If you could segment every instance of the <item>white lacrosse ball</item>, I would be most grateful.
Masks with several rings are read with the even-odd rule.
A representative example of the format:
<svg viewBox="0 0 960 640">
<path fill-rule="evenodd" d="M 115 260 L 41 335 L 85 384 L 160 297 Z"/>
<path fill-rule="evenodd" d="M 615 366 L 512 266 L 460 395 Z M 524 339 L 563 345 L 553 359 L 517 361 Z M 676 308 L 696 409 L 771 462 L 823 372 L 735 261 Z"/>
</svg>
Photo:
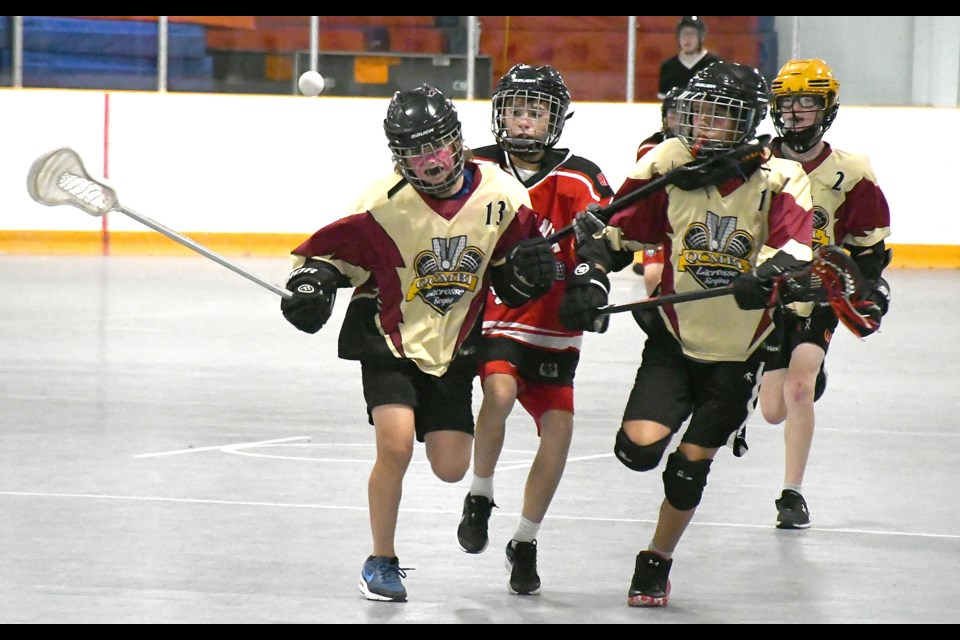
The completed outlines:
<svg viewBox="0 0 960 640">
<path fill-rule="evenodd" d="M 299 77 L 298 86 L 301 92 L 307 96 L 317 96 L 323 91 L 325 84 L 323 76 L 319 73 L 313 70 L 308 70 Z"/>
</svg>

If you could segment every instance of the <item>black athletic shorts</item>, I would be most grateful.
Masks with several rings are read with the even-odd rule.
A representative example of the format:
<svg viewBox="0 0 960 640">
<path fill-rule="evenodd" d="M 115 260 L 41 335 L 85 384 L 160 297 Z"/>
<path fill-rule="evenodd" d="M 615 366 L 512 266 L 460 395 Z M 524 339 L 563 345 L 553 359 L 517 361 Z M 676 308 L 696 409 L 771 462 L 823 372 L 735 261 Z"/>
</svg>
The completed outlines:
<svg viewBox="0 0 960 640">
<path fill-rule="evenodd" d="M 781 308 L 776 311 L 775 318 L 776 329 L 775 335 L 768 339 L 765 345 L 765 371 L 769 371 L 787 368 L 793 351 L 801 343 L 812 343 L 822 348 L 826 354 L 839 321 L 829 304 L 823 303 L 815 306 L 809 318 L 803 318 Z"/>
<path fill-rule="evenodd" d="M 483 341 L 480 353 L 481 361 L 486 362 L 501 360 L 509 362 L 515 366 L 520 376 L 528 383 L 554 384 L 565 386 L 572 386 L 580 356 L 580 351 L 570 350 L 560 352 L 534 348 L 507 338 L 488 338 Z"/>
<path fill-rule="evenodd" d="M 707 448 L 718 448 L 727 444 L 730 436 L 744 425 L 756 404 L 762 355 L 757 351 L 745 362 L 705 362 L 692 359 L 684 355 L 675 339 L 663 328 L 650 332 L 645 343 L 640 366 L 623 415 L 623 420 L 649 420 L 664 424 L 676 435 L 688 417 L 690 421 L 681 441 Z"/>
<path fill-rule="evenodd" d="M 372 408 L 386 404 L 401 404 L 414 408 L 416 437 L 422 443 L 426 434 L 433 431 L 447 430 L 460 431 L 473 435 L 475 425 L 473 411 L 473 382 L 477 372 L 477 360 L 473 356 L 455 359 L 446 373 L 439 377 L 422 372 L 412 361 L 397 359 L 393 361 L 361 361 L 362 381 L 369 423 L 373 425 Z"/>
</svg>

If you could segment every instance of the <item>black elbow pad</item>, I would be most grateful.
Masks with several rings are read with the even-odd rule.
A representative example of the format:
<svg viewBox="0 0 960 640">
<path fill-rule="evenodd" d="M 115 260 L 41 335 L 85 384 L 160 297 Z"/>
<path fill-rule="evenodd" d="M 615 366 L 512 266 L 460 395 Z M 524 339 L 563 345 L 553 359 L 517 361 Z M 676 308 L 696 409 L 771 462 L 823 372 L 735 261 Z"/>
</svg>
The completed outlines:
<svg viewBox="0 0 960 640">
<path fill-rule="evenodd" d="M 863 247 L 846 244 L 844 247 L 848 251 L 863 275 L 868 280 L 875 280 L 880 277 L 883 271 L 890 263 L 892 259 L 892 250 L 885 247 L 885 243 L 883 240 L 869 247 Z"/>
</svg>

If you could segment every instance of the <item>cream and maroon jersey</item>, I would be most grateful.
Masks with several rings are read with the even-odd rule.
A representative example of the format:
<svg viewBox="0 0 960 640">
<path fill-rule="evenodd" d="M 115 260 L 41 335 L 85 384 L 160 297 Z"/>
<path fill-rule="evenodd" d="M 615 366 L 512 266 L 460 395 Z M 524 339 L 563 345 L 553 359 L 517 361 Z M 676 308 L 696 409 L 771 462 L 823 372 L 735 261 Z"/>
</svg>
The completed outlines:
<svg viewBox="0 0 960 640">
<path fill-rule="evenodd" d="M 309 257 L 327 261 L 345 275 L 355 289 L 340 332 L 339 357 L 352 360 L 408 359 L 426 373 L 441 377 L 466 340 L 477 327 L 490 284 L 489 268 L 503 263 L 508 250 L 521 240 L 539 236 L 539 219 L 530 206 L 530 197 L 522 185 L 497 167 L 467 164 L 466 170 L 474 175 L 466 194 L 452 199 L 436 199 L 420 193 L 394 174 L 372 185 L 357 202 L 355 213 L 323 227 L 292 252 L 300 262 Z"/>
<path fill-rule="evenodd" d="M 665 258 L 661 286 L 661 294 L 682 293 L 730 286 L 733 279 L 782 250 L 805 262 L 812 258 L 812 205 L 809 180 L 799 163 L 770 156 L 747 180 L 736 178 L 722 184 L 689 191 L 669 185 L 612 215 L 606 234 L 615 248 L 639 249 L 644 245 L 662 244 Z M 659 307 L 666 325 L 688 357 L 707 362 L 746 360 L 772 330 L 772 310 L 740 310 L 732 295 Z M 620 198 L 673 169 L 693 160 L 692 155 L 678 138 L 669 138 L 642 156 L 615 195 Z"/>
<path fill-rule="evenodd" d="M 548 149 L 542 161 L 540 171 L 526 179 L 522 179 L 514 170 L 507 154 L 498 145 L 491 145 L 472 150 L 475 161 L 482 164 L 499 166 L 512 176 L 516 175 L 529 192 L 533 208 L 540 218 L 540 229 L 544 237 L 570 224 L 577 212 L 584 211 L 590 203 L 605 204 L 612 200 L 613 191 L 599 167 L 588 159 L 575 155 L 566 149 Z M 575 252 L 573 234 L 557 242 L 553 247 L 558 266 L 556 281 L 550 291 L 533 302 L 512 309 L 502 303 L 492 288 L 488 297 L 483 323 L 483 335 L 487 337 L 508 338 L 533 347 L 555 351 L 580 350 L 583 332 L 569 330 L 559 321 L 559 307 L 565 291 L 564 279 L 578 262 Z"/>
<path fill-rule="evenodd" d="M 890 236 L 890 213 L 886 199 L 877 182 L 871 163 L 866 156 L 836 149 L 825 143 L 824 148 L 817 158 L 801 164 L 810 178 L 813 207 L 814 246 L 831 245 L 872 246 Z M 782 138 L 775 138 L 770 146 L 775 156 L 782 157 Z"/>
</svg>

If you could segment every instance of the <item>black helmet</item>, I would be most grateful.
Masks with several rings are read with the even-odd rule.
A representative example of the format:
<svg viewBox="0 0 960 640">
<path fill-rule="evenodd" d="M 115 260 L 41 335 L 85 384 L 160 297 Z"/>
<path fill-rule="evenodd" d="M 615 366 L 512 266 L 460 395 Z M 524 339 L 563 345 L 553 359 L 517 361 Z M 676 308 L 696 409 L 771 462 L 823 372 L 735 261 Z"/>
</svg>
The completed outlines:
<svg viewBox="0 0 960 640">
<path fill-rule="evenodd" d="M 675 30 L 676 38 L 679 39 L 681 30 L 686 27 L 692 27 L 696 29 L 698 33 L 699 43 L 701 49 L 704 43 L 707 31 L 706 25 L 699 16 L 683 16 L 677 24 Z"/>
<path fill-rule="evenodd" d="M 551 65 L 533 66 L 521 63 L 514 66 L 501 77 L 493 95 L 491 129 L 499 145 L 508 153 L 523 154 L 532 154 L 554 146 L 559 140 L 568 112 L 571 96 L 560 74 Z M 520 134 L 516 130 L 510 131 L 506 120 L 527 115 L 531 121 L 548 116 L 541 131 L 542 135 L 534 137 L 533 132 Z"/>
<path fill-rule="evenodd" d="M 464 156 L 461 126 L 455 106 L 436 88 L 424 83 L 416 89 L 396 92 L 391 100 L 384 123 L 384 130 L 392 153 L 395 166 L 400 173 L 416 190 L 433 195 L 442 194 L 455 184 L 464 171 Z M 453 168 L 442 182 L 426 181 L 415 173 L 410 164 L 410 159 L 439 152 L 449 147 Z"/>
<path fill-rule="evenodd" d="M 759 70 L 751 66 L 728 62 L 715 62 L 693 76 L 690 81 L 677 98 L 677 135 L 696 156 L 706 156 L 725 151 L 753 138 L 759 125 L 766 116 L 770 99 L 768 85 Z M 711 136 L 703 135 L 712 132 Z"/>
<path fill-rule="evenodd" d="M 677 104 L 677 98 L 684 88 L 679 86 L 670 89 L 663 98 L 661 109 L 661 119 L 662 125 L 661 132 L 667 137 L 673 137 L 675 134 L 668 125 L 668 112 L 672 110 L 676 112 Z"/>
</svg>

